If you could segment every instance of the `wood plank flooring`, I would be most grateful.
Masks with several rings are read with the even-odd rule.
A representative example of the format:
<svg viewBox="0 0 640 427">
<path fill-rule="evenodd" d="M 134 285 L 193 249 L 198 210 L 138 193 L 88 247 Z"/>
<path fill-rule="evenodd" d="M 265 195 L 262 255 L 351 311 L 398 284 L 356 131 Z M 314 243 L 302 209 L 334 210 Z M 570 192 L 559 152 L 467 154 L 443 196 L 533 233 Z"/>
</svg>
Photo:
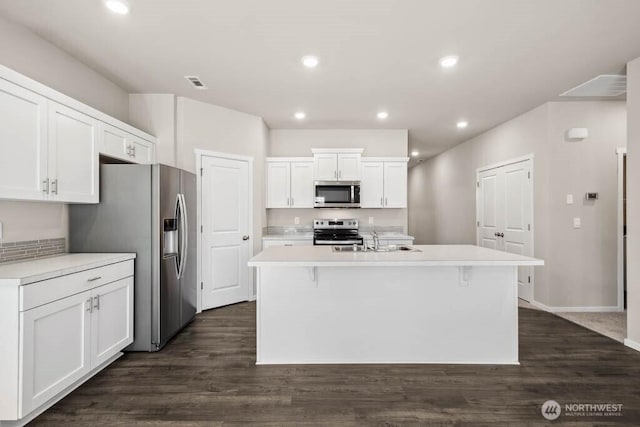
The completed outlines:
<svg viewBox="0 0 640 427">
<path fill-rule="evenodd" d="M 255 303 L 243 303 L 203 313 L 160 353 L 129 353 L 113 364 L 35 420 L 32 425 L 105 425 L 300 426 L 313 425 L 336 426 L 375 426 L 461 424 L 543 425 L 550 423 L 541 416 L 540 406 L 551 398 L 561 403 L 623 403 L 622 417 L 561 417 L 556 424 L 640 425 L 640 354 L 615 341 L 542 311 L 519 309 L 521 366 L 421 365 L 311 365 L 255 366 Z"/>
</svg>

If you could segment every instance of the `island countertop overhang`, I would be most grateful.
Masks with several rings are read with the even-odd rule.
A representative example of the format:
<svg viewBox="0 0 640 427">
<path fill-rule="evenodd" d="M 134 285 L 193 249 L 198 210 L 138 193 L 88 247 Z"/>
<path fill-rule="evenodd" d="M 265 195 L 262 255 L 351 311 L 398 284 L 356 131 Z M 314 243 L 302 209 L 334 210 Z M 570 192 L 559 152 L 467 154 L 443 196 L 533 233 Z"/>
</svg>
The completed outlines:
<svg viewBox="0 0 640 427">
<path fill-rule="evenodd" d="M 252 258 L 247 265 L 251 267 L 400 267 L 449 266 L 540 266 L 545 264 L 543 260 L 471 245 L 412 245 L 421 251 L 414 252 L 406 251 L 343 253 L 333 252 L 330 246 L 280 246 L 267 248 Z"/>
</svg>

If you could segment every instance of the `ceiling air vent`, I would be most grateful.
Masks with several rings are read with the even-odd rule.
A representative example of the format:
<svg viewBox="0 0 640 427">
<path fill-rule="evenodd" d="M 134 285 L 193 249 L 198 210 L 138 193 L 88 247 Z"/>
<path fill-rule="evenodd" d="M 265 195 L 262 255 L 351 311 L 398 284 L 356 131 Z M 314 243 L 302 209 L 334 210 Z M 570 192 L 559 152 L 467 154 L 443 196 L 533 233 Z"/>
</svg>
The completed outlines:
<svg viewBox="0 0 640 427">
<path fill-rule="evenodd" d="M 186 78 L 194 88 L 201 90 L 207 89 L 207 88 L 198 76 L 185 76 L 185 80 Z"/>
<path fill-rule="evenodd" d="M 600 75 L 563 93 L 559 96 L 576 97 L 613 97 L 622 95 L 626 93 L 627 79 L 626 75 Z"/>
</svg>

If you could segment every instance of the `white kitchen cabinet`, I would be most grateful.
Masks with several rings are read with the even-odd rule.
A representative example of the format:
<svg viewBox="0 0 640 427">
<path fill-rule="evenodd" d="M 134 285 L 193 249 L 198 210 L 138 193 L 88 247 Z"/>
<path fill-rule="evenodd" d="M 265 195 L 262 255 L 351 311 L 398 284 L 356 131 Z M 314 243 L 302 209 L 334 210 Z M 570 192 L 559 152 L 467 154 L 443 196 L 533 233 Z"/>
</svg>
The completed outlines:
<svg viewBox="0 0 640 427">
<path fill-rule="evenodd" d="M 361 176 L 361 159 L 362 149 L 312 149 L 314 156 L 314 176 L 316 181 L 359 181 Z"/>
<path fill-rule="evenodd" d="M 2 338 L 0 351 L 0 422 L 20 420 L 20 425 L 25 424 L 122 354 L 122 350 L 133 342 L 133 280 L 135 254 L 70 254 L 56 257 L 10 264 L 0 266 L 0 331 Z"/>
<path fill-rule="evenodd" d="M 100 153 L 107 156 L 133 163 L 145 164 L 149 164 L 153 163 L 154 155 L 154 148 L 152 144 L 114 126 L 104 124 L 102 128 L 102 145 L 100 149 Z"/>
<path fill-rule="evenodd" d="M 298 158 L 271 158 L 267 160 L 267 208 L 313 208 L 314 204 L 314 163 L 312 159 Z"/>
<path fill-rule="evenodd" d="M 99 128 L 99 123 L 96 119 L 55 102 L 49 102 L 49 142 L 48 146 L 49 158 L 48 166 L 50 200 L 73 203 L 99 203 L 99 187 L 98 183 L 99 163 L 98 139 L 100 135 Z"/>
<path fill-rule="evenodd" d="M 90 346 L 91 320 L 91 291 L 86 291 L 32 309 L 21 313 L 22 345 L 22 415 L 24 416 L 40 406 L 88 373 L 91 368 Z"/>
<path fill-rule="evenodd" d="M 9 199 L 32 200 L 42 200 L 46 197 L 45 188 L 47 176 L 47 101 L 44 97 L 0 78 L 0 146 L 0 198 Z"/>
<path fill-rule="evenodd" d="M 361 208 L 407 208 L 407 158 L 370 158 L 362 160 L 361 203 Z"/>
</svg>

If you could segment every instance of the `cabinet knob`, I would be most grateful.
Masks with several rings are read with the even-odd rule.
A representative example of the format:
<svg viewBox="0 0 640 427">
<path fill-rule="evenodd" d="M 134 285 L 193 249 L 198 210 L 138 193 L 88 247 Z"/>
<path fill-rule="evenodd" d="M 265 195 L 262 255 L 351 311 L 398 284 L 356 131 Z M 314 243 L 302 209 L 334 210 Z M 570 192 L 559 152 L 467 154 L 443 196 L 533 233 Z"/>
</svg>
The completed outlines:
<svg viewBox="0 0 640 427">
<path fill-rule="evenodd" d="M 86 302 L 87 306 L 86 311 L 91 312 L 92 312 L 92 308 L 93 306 L 92 302 L 92 298 L 89 298 Z"/>
<path fill-rule="evenodd" d="M 94 297 L 94 308 L 97 310 L 101 309 L 100 308 L 100 295 L 96 295 L 98 296 Z"/>
</svg>

